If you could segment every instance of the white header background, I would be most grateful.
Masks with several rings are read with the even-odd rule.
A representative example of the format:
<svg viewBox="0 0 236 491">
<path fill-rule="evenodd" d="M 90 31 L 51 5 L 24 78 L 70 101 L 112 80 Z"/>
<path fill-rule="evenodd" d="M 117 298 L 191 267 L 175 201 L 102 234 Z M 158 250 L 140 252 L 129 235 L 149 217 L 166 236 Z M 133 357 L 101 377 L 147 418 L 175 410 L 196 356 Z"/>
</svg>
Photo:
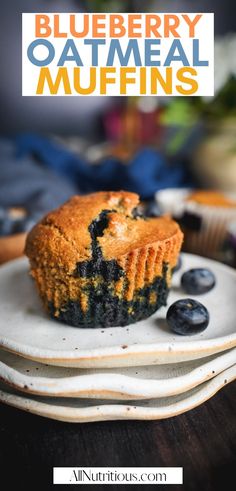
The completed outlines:
<svg viewBox="0 0 236 491">
<path fill-rule="evenodd" d="M 72 94 L 65 94 L 62 83 L 57 94 L 51 95 L 46 82 L 44 93 L 40 95 L 36 94 L 39 75 L 41 67 L 36 66 L 29 61 L 27 54 L 27 49 L 31 42 L 39 38 L 35 38 L 35 14 L 22 14 L 22 96 L 61 96 L 80 95 L 74 90 L 73 81 L 73 68 L 77 66 L 74 61 L 67 61 L 64 66 L 68 69 Z M 192 77 L 198 81 L 198 90 L 193 96 L 214 96 L 214 14 L 204 13 L 195 27 L 195 38 L 199 38 L 200 52 L 200 59 L 209 61 L 209 66 L 197 67 L 198 77 Z M 54 82 L 59 68 L 57 64 L 67 39 L 73 39 L 84 64 L 81 68 L 81 84 L 85 87 L 89 86 L 91 61 L 91 46 L 84 46 L 84 39 L 92 39 L 91 27 L 86 38 L 73 38 L 69 34 L 69 13 L 61 13 L 60 18 L 60 31 L 68 33 L 68 38 L 54 38 L 53 34 L 45 39 L 53 44 L 55 51 L 55 59 L 48 65 Z M 188 38 L 189 28 L 185 21 L 181 21 L 177 30 L 181 37 L 180 39 L 191 66 L 192 54 L 192 42 L 194 38 Z M 168 38 L 160 38 L 161 43 L 152 49 L 160 49 L 160 56 L 152 58 L 160 60 L 162 66 L 174 39 L 172 35 Z M 117 69 L 116 83 L 107 85 L 107 96 L 120 96 L 119 69 L 119 63 L 117 57 L 115 65 Z M 137 83 L 127 85 L 127 96 L 139 96 L 139 67 L 137 67 L 137 75 L 132 74 L 128 77 L 136 77 Z M 110 41 L 107 36 L 107 45 L 99 46 L 99 65 L 105 67 Z M 142 38 L 137 38 L 142 62 L 144 61 L 144 53 L 145 31 L 144 26 L 146 14 L 142 14 Z M 173 96 L 181 96 L 174 86 L 182 84 L 176 78 L 175 71 L 183 66 L 181 62 L 172 62 L 173 71 Z M 48 51 L 45 46 L 35 47 L 34 54 L 39 60 L 47 57 Z M 97 86 L 95 91 L 89 95 L 96 96 L 100 95 L 99 68 L 97 68 Z M 153 95 L 150 91 L 150 67 L 147 67 L 147 95 Z M 119 38 L 123 52 L 126 51 L 128 37 Z M 79 28 L 82 24 L 83 14 L 76 13 L 76 24 Z M 158 96 L 166 96 L 162 87 L 158 84 Z M 166 67 L 157 67 L 165 80 Z M 134 67 L 134 61 L 131 55 L 128 66 Z M 45 13 L 50 17 L 51 27 L 53 24 L 53 14 Z M 196 14 L 187 13 L 192 20 Z M 154 13 L 163 19 L 165 14 Z M 164 29 L 161 27 L 157 30 L 162 34 Z M 128 14 L 122 14 L 127 22 Z M 189 85 L 183 85 L 187 89 Z M 106 18 L 110 15 L 106 13 Z"/>
</svg>

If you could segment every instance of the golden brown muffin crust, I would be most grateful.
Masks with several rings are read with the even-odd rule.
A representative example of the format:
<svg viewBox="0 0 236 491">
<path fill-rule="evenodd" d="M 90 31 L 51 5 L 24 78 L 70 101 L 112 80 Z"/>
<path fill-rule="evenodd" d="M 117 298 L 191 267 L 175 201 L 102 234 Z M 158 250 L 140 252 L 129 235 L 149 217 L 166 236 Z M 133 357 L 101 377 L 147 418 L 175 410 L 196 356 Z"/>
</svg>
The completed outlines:
<svg viewBox="0 0 236 491">
<path fill-rule="evenodd" d="M 39 264 L 49 267 L 63 268 L 68 274 L 74 270 L 76 263 L 90 259 L 92 254 L 91 247 L 91 239 L 89 227 L 93 221 L 97 219 L 103 210 L 112 210 L 108 215 L 108 224 L 98 241 L 102 249 L 104 259 L 118 259 L 130 252 L 158 242 L 168 241 L 175 236 L 182 239 L 182 234 L 177 223 L 167 217 L 145 219 L 139 218 L 133 219 L 132 212 L 139 202 L 138 194 L 121 191 L 119 192 L 103 192 L 95 193 L 85 196 L 75 196 L 58 209 L 47 214 L 40 223 L 36 225 L 28 235 L 25 249 L 26 255 L 30 258 L 32 266 Z"/>
<path fill-rule="evenodd" d="M 212 190 L 204 190 L 202 191 L 200 190 L 190 194 L 187 199 L 187 201 L 193 201 L 201 205 L 206 205 L 220 207 L 236 207 L 236 201 L 233 200 L 229 198 L 222 193 L 217 191 Z"/>
</svg>

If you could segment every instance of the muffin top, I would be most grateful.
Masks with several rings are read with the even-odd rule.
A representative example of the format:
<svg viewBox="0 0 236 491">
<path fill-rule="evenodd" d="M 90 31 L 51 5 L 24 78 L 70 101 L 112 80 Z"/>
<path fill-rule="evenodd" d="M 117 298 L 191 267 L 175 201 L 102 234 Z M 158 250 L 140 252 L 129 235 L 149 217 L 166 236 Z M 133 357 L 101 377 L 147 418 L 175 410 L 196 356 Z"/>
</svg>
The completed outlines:
<svg viewBox="0 0 236 491">
<path fill-rule="evenodd" d="M 69 271 L 73 271 L 77 263 L 90 259 L 93 254 L 93 239 L 96 239 L 96 243 L 102 252 L 103 258 L 107 260 L 116 259 L 134 250 L 154 243 L 168 240 L 174 236 L 182 237 L 182 233 L 177 223 L 169 217 L 147 218 L 137 216 L 136 209 L 139 202 L 139 195 L 121 190 L 120 192 L 100 192 L 82 196 L 75 196 L 59 208 L 49 213 L 32 229 L 27 238 L 25 252 L 35 266 L 44 264 L 50 267 L 62 267 Z"/>
<path fill-rule="evenodd" d="M 236 207 L 236 201 L 233 200 L 229 198 L 222 193 L 217 191 L 211 190 L 200 190 L 192 193 L 187 197 L 187 201 L 193 201 L 198 204 L 203 205 L 218 207 Z"/>
</svg>

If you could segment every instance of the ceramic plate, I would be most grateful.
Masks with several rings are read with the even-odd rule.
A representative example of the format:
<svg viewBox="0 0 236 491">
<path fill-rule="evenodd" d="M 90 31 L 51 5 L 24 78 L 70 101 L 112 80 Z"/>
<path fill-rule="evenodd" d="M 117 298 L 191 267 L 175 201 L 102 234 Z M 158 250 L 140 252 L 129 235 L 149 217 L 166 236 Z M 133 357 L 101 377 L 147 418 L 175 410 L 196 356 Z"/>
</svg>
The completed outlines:
<svg viewBox="0 0 236 491">
<path fill-rule="evenodd" d="M 22 357 L 0 350 L 0 379 L 16 389 L 25 392 L 33 394 L 63 397 L 98 398 L 106 399 L 125 400 L 166 397 L 185 392 L 203 382 L 212 378 L 236 363 L 236 347 L 226 352 L 201 359 L 192 361 L 166 365 L 155 365 L 139 367 L 104 369 L 85 369 L 54 367 L 27 360 Z"/>
<path fill-rule="evenodd" d="M 6 264 L 0 268 L 0 346 L 15 353 L 34 360 L 53 365 L 68 366 L 86 368 L 101 368 L 127 366 L 135 366 L 174 363 L 204 357 L 236 346 L 235 296 L 236 286 L 236 271 L 222 264 L 198 256 L 183 254 L 183 269 L 173 276 L 173 287 L 169 296 L 168 305 L 179 298 L 188 297 L 179 287 L 182 272 L 192 267 L 208 267 L 216 274 L 217 286 L 209 293 L 196 297 L 207 306 L 211 317 L 208 328 L 202 333 L 192 336 L 186 336 L 174 335 L 167 326 L 165 318 L 167 307 L 163 307 L 148 319 L 126 327 L 121 327 L 101 329 L 82 329 L 71 327 L 48 318 L 42 307 L 33 282 L 28 273 L 29 268 L 27 259 L 21 259 Z"/>
<path fill-rule="evenodd" d="M 212 379 L 198 386 L 184 394 L 170 397 L 147 400 L 140 402 L 136 401 L 125 403 L 108 404 L 105 400 L 97 400 L 95 405 L 93 399 L 84 399 L 72 398 L 67 400 L 60 398 L 50 398 L 31 396 L 32 397 L 19 395 L 13 389 L 5 388 L 2 384 L 0 387 L 0 401 L 7 404 L 26 411 L 42 416 L 57 420 L 77 423 L 110 420 L 119 420 L 123 419 L 130 420 L 148 420 L 163 419 L 181 414 L 201 404 L 210 398 L 225 385 L 236 379 L 236 364 Z"/>
</svg>

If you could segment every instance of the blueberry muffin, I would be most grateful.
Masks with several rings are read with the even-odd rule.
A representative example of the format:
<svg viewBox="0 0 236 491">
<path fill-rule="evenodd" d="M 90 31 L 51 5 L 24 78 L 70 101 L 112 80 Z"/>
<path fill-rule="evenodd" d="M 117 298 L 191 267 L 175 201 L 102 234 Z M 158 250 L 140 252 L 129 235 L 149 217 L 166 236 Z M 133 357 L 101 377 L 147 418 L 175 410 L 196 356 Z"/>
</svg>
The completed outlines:
<svg viewBox="0 0 236 491">
<path fill-rule="evenodd" d="M 212 190 L 196 190 L 187 197 L 185 204 L 185 211 L 181 223 L 185 238 L 185 247 L 188 252 L 192 252 L 198 254 L 219 260 L 222 260 L 222 250 L 226 235 L 228 225 L 234 220 L 236 220 L 236 200 L 221 192 Z"/>
<path fill-rule="evenodd" d="M 31 273 L 35 280 L 40 295 L 47 310 L 52 317 L 73 326 L 89 328 L 98 327 L 123 326 L 148 317 L 160 307 L 165 305 L 171 280 L 171 272 L 177 262 L 183 236 L 178 225 L 170 217 L 149 218 L 140 217 L 137 211 L 139 196 L 133 193 L 121 191 L 119 192 L 100 192 L 84 196 L 75 196 L 58 209 L 49 213 L 32 229 L 27 238 L 25 252 L 30 261 Z"/>
<path fill-rule="evenodd" d="M 188 195 L 186 201 L 191 202 L 189 201 L 196 203 L 200 205 L 211 206 L 215 208 L 221 207 L 226 208 L 236 208 L 236 200 L 228 196 L 221 192 L 213 190 L 196 190 Z"/>
</svg>

